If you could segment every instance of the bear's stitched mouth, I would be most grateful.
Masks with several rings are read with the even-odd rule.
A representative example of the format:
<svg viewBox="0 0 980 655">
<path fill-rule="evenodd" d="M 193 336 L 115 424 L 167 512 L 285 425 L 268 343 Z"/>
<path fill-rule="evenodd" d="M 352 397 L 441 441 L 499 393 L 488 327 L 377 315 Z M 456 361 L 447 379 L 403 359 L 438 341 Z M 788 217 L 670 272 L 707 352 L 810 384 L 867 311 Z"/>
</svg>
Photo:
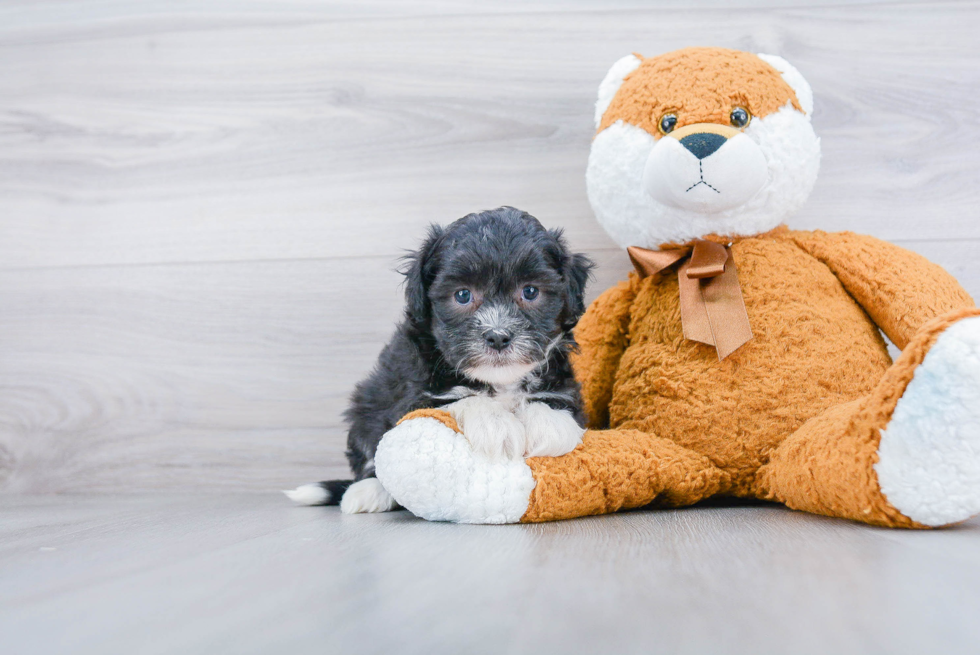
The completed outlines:
<svg viewBox="0 0 980 655">
<path fill-rule="evenodd" d="M 687 188 L 684 193 L 689 192 L 693 189 L 703 184 L 714 191 L 720 194 L 720 191 L 708 183 L 704 180 L 703 169 L 703 163 L 699 160 L 699 173 L 700 177 L 699 181 Z"/>
</svg>

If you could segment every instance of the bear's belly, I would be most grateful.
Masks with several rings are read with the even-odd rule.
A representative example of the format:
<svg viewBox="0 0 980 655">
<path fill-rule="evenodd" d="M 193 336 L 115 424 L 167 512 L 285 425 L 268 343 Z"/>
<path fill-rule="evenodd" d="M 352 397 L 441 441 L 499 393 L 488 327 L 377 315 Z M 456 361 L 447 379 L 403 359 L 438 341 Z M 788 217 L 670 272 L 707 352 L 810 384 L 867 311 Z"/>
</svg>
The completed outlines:
<svg viewBox="0 0 980 655">
<path fill-rule="evenodd" d="M 621 360 L 610 406 L 610 426 L 644 430 L 672 440 L 705 455 L 735 475 L 733 494 L 746 491 L 756 469 L 767 460 L 768 452 L 810 418 L 832 406 L 864 395 L 872 390 L 891 361 L 880 332 L 827 267 L 789 242 L 748 240 L 734 244 L 733 253 L 754 338 L 720 362 L 713 347 L 683 339 L 675 268 L 643 280 L 631 310 L 630 343 Z"/>
</svg>

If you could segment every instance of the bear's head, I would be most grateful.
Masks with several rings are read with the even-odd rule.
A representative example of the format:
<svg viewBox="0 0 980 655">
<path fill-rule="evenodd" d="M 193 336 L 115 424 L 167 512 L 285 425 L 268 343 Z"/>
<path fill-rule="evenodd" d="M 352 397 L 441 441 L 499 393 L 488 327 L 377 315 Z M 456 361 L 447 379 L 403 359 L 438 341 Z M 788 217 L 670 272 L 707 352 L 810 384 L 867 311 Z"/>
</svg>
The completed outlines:
<svg viewBox="0 0 980 655">
<path fill-rule="evenodd" d="M 747 236 L 772 230 L 803 205 L 815 182 L 820 160 L 819 140 L 811 128 L 812 91 L 800 73 L 780 57 L 717 48 L 688 48 L 646 59 L 631 54 L 615 63 L 600 85 L 595 115 L 597 133 L 591 148 L 586 178 L 589 199 L 600 223 L 619 245 L 652 248 L 668 243 L 682 243 L 707 236 Z"/>
</svg>

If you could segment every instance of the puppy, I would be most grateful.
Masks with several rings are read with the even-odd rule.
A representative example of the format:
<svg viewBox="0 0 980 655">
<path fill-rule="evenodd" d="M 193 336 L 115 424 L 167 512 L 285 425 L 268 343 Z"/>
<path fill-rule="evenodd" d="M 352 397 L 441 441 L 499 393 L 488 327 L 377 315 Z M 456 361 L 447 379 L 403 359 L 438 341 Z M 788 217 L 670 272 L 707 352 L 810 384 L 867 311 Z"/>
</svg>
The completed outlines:
<svg viewBox="0 0 980 655">
<path fill-rule="evenodd" d="M 546 230 L 533 216 L 511 207 L 467 215 L 444 229 L 433 224 L 420 250 L 406 257 L 406 315 L 369 376 L 356 386 L 345 416 L 350 426 L 347 455 L 355 480 L 338 480 L 305 485 L 284 493 L 298 503 L 313 505 L 340 504 L 344 513 L 388 511 L 398 506 L 374 476 L 374 454 L 381 438 L 402 416 L 415 409 L 441 407 L 453 415 L 475 451 L 490 458 L 564 455 L 580 444 L 585 424 L 579 389 L 569 362 L 569 354 L 576 346 L 572 331 L 584 309 L 584 291 L 593 263 L 583 255 L 569 253 L 560 230 Z"/>
</svg>

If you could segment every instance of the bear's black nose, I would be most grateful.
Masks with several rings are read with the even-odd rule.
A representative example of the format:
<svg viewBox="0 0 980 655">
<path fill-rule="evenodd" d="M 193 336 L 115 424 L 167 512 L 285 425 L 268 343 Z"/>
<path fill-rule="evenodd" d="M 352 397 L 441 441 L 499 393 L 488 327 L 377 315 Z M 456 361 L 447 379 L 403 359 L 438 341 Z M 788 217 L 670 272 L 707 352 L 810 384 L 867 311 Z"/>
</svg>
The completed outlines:
<svg viewBox="0 0 980 655">
<path fill-rule="evenodd" d="M 489 330 L 483 334 L 486 341 L 487 345 L 497 351 L 501 351 L 508 346 L 512 338 L 510 333 L 502 330 Z"/>
<path fill-rule="evenodd" d="M 700 160 L 705 158 L 718 150 L 727 140 L 724 136 L 717 134 L 705 132 L 688 135 L 680 139 L 680 143 L 695 156 Z"/>
</svg>

